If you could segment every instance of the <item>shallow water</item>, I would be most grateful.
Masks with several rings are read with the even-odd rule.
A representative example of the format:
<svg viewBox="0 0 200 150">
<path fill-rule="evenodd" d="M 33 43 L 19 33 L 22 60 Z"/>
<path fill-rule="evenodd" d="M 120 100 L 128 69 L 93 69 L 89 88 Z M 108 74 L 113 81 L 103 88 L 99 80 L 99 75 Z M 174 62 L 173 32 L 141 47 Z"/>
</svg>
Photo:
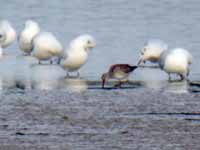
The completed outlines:
<svg viewBox="0 0 200 150">
<path fill-rule="evenodd" d="M 167 0 L 157 1 L 151 0 L 147 1 L 143 0 L 139 1 L 117 0 L 106 0 L 98 1 L 86 0 L 82 1 L 80 0 L 68 1 L 64 0 L 54 1 L 45 0 L 41 2 L 40 0 L 28 1 L 9 1 L 2 1 L 0 8 L 1 9 L 0 18 L 4 18 L 10 20 L 18 32 L 22 30 L 25 20 L 29 19 L 33 19 L 39 22 L 43 30 L 53 32 L 66 48 L 70 41 L 79 34 L 88 33 L 92 34 L 97 39 L 97 47 L 93 50 L 87 63 L 81 70 L 81 77 L 86 80 L 94 81 L 99 80 L 102 73 L 106 71 L 111 64 L 116 63 L 127 63 L 136 64 L 139 56 L 139 50 L 148 39 L 155 38 L 159 38 L 167 42 L 170 48 L 177 47 L 183 47 L 189 50 L 195 58 L 191 67 L 190 80 L 200 80 L 200 72 L 199 68 L 200 62 L 199 58 L 200 54 L 199 49 L 200 45 L 199 38 L 200 29 L 199 25 L 200 15 L 200 8 L 199 10 L 200 1 L 194 0 Z M 2 87 L 9 87 L 16 82 L 25 83 L 32 88 L 50 89 L 57 88 L 64 89 L 65 85 L 61 84 L 64 79 L 65 73 L 62 69 L 57 66 L 37 65 L 30 65 L 38 63 L 32 58 L 24 58 L 18 48 L 17 41 L 11 46 L 4 50 L 7 55 L 0 63 L 1 81 Z M 167 76 L 163 71 L 152 69 L 139 69 L 131 75 L 130 80 L 134 80 L 144 82 L 146 87 L 168 90 L 172 91 L 176 90 L 187 91 L 187 83 L 167 83 Z"/>
<path fill-rule="evenodd" d="M 155 150 L 164 149 L 199 150 L 200 132 L 200 112 L 199 93 L 193 92 L 200 92 L 200 82 L 179 82 L 175 76 L 175 82 L 168 82 L 166 74 L 158 69 L 141 68 L 136 70 L 130 77 L 130 81 L 122 86 L 122 90 L 112 87 L 116 82 L 110 81 L 106 86 L 106 90 L 101 90 L 100 76 L 112 63 L 137 63 L 140 49 L 149 38 L 159 38 L 165 40 L 171 48 L 180 46 L 190 50 L 195 59 L 191 67 L 190 81 L 200 80 L 199 38 L 200 28 L 199 24 L 200 18 L 200 1 L 196 0 L 142 0 L 138 1 L 124 0 L 72 0 L 24 0 L 3 0 L 0 6 L 0 17 L 11 21 L 18 32 L 22 30 L 25 19 L 36 19 L 44 30 L 53 32 L 66 48 L 72 38 L 83 33 L 91 33 L 97 40 L 97 47 L 92 51 L 89 61 L 81 70 L 81 79 L 64 79 L 66 73 L 57 65 L 38 65 L 38 61 L 31 57 L 23 57 L 16 42 L 5 50 L 6 55 L 0 61 L 0 149 L 28 149 L 47 150 L 51 149 L 102 150 L 133 150 Z"/>
</svg>

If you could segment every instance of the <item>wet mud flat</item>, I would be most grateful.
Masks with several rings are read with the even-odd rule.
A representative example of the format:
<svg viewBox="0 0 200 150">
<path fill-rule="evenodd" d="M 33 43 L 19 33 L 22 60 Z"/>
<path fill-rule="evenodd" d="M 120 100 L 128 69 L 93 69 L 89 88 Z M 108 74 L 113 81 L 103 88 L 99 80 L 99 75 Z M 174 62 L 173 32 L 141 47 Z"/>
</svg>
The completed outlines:
<svg viewBox="0 0 200 150">
<path fill-rule="evenodd" d="M 88 90 L 81 93 L 77 93 L 64 90 L 22 90 L 18 89 L 2 90 L 0 96 L 0 149 L 18 150 L 29 149 L 45 150 L 52 149 L 57 149 L 70 150 L 74 149 L 79 150 L 131 150 L 135 149 L 140 150 L 176 150 L 200 150 L 200 93 L 185 93 L 179 94 L 156 90 L 152 90 L 146 88 L 142 89 L 137 89 L 109 90 Z"/>
</svg>

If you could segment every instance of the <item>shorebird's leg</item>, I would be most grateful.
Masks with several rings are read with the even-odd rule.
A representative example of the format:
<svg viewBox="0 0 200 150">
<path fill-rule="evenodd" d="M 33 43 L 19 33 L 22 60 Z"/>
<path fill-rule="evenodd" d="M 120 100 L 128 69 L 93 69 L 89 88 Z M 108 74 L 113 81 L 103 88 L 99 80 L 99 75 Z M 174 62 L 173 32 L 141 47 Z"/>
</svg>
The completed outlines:
<svg viewBox="0 0 200 150">
<path fill-rule="evenodd" d="M 119 80 L 118 83 L 115 84 L 114 87 L 119 88 L 121 88 L 121 84 L 122 84 L 121 80 Z"/>
</svg>

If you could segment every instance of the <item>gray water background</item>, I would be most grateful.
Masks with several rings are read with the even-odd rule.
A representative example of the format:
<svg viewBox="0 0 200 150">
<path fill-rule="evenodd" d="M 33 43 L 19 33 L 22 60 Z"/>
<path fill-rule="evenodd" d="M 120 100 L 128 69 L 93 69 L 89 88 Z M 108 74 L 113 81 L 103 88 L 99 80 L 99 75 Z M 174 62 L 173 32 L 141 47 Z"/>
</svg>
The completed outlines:
<svg viewBox="0 0 200 150">
<path fill-rule="evenodd" d="M 68 149 L 85 150 L 128 150 L 132 149 L 149 150 L 162 149 L 169 150 L 176 149 L 187 150 L 189 149 L 196 150 L 200 149 L 199 143 L 200 139 L 199 93 L 176 94 L 162 91 L 183 92 L 187 92 L 188 86 L 186 82 L 175 82 L 169 83 L 165 73 L 157 69 L 139 69 L 134 72 L 130 78 L 131 80 L 138 81 L 147 87 L 160 89 L 156 91 L 138 86 L 139 88 L 123 90 L 98 90 L 99 85 L 93 90 L 88 90 L 80 94 L 74 94 L 67 90 L 83 91 L 89 88 L 85 80 L 99 80 L 101 73 L 106 71 L 109 66 L 114 63 L 136 63 L 139 55 L 139 50 L 148 39 L 153 38 L 158 38 L 162 39 L 168 43 L 171 48 L 180 46 L 189 50 L 195 58 L 191 67 L 190 80 L 200 80 L 199 59 L 199 37 L 200 29 L 199 24 L 200 0 L 162 0 L 158 1 L 154 0 L 75 0 L 71 1 L 67 0 L 14 0 L 0 0 L 0 19 L 4 18 L 10 20 L 13 24 L 18 32 L 22 30 L 24 22 L 28 19 L 34 19 L 39 22 L 43 30 L 50 31 L 54 33 L 63 45 L 67 46 L 70 41 L 79 34 L 86 33 L 92 34 L 97 39 L 97 47 L 92 51 L 89 61 L 81 70 L 81 77 L 85 79 L 64 79 L 65 72 L 59 66 L 41 65 L 37 65 L 37 61 L 30 57 L 23 57 L 16 42 L 5 50 L 6 56 L 0 60 L 0 89 L 5 89 L 9 88 L 9 90 L 0 90 L 0 149 L 10 149 L 14 150 L 33 149 L 42 150 L 57 149 L 64 150 Z M 57 89 L 52 91 L 30 90 L 25 91 L 16 88 L 23 88 L 25 87 L 37 89 Z"/>
<path fill-rule="evenodd" d="M 170 48 L 181 47 L 188 49 L 194 57 L 190 76 L 190 80 L 200 80 L 200 71 L 199 67 L 200 63 L 200 53 L 199 49 L 200 45 L 199 38 L 200 28 L 199 24 L 200 20 L 200 1 L 196 0 L 164 0 L 160 1 L 150 0 L 140 0 L 136 1 L 126 0 L 103 0 L 99 1 L 89 0 L 75 0 L 71 1 L 67 0 L 42 0 L 29 0 L 25 1 L 19 0 L 1 0 L 0 10 L 0 19 L 6 19 L 10 20 L 18 33 L 23 29 L 24 23 L 27 19 L 33 19 L 40 23 L 42 30 L 52 32 L 60 40 L 64 47 L 67 47 L 70 41 L 77 36 L 81 34 L 88 33 L 94 36 L 97 42 L 97 46 L 93 50 L 87 63 L 81 70 L 81 77 L 87 80 L 100 80 L 101 74 L 107 70 L 109 66 L 115 63 L 125 63 L 136 64 L 139 58 L 139 50 L 143 47 L 145 42 L 149 39 L 156 38 L 162 39 L 168 43 Z M 35 65 L 37 62 L 31 58 L 21 56 L 17 42 L 4 50 L 8 57 L 1 59 L 0 67 L 1 81 L 4 86 L 16 80 L 27 82 L 41 82 L 45 80 L 54 83 L 47 83 L 46 88 L 52 86 L 61 78 L 65 76 L 65 72 L 58 66 L 49 66 L 45 65 L 41 66 Z M 163 71 L 152 69 L 139 69 L 131 75 L 130 80 L 137 80 L 146 82 L 147 86 L 159 88 L 165 86 L 169 87 L 167 75 Z M 185 89 L 186 83 L 180 83 Z"/>
</svg>

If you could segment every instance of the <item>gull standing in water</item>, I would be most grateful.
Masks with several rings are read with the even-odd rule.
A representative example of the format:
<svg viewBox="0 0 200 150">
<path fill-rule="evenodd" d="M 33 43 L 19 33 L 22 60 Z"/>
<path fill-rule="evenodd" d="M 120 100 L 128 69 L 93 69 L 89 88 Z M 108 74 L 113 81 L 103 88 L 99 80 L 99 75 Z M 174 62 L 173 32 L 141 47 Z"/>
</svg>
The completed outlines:
<svg viewBox="0 0 200 150">
<path fill-rule="evenodd" d="M 153 63 L 158 63 L 158 61 L 162 52 L 168 49 L 168 45 L 164 42 L 162 40 L 156 39 L 151 39 L 153 40 L 149 40 L 145 46 L 141 49 L 141 54 L 140 59 L 138 63 L 138 65 L 139 65 L 146 62 L 147 61 L 149 61 Z"/>
<path fill-rule="evenodd" d="M 88 58 L 88 56 L 92 48 L 94 48 L 96 45 L 96 43 L 93 37 L 90 35 L 84 34 L 86 35 L 81 35 L 73 40 L 72 41 L 69 46 L 64 52 L 60 61 L 60 64 L 63 69 L 67 71 L 67 77 L 69 77 L 69 72 L 73 72 L 77 71 L 77 77 L 79 77 L 79 74 L 78 70 L 85 64 Z"/>
<path fill-rule="evenodd" d="M 169 76 L 169 80 L 171 80 L 170 74 L 174 73 L 179 75 L 181 79 L 182 80 L 186 79 L 189 75 L 189 71 L 190 71 L 189 67 L 192 62 L 192 57 L 190 53 L 186 50 L 182 48 L 175 48 L 175 49 L 164 51 L 161 55 L 159 60 L 159 64 L 160 68 L 166 72 Z"/>
<path fill-rule="evenodd" d="M 37 22 L 36 22 L 32 20 L 28 20 L 25 22 L 25 26 L 23 30 L 20 34 L 18 38 L 19 44 L 19 46 L 21 50 L 22 51 L 26 54 L 24 55 L 30 55 L 31 51 L 32 53 L 33 47 L 33 43 L 32 43 L 34 38 L 38 33 L 39 35 L 40 29 L 40 28 Z"/>
<path fill-rule="evenodd" d="M 60 56 L 62 52 L 63 48 L 61 44 L 52 33 L 48 32 L 40 32 L 33 40 L 33 47 L 32 55 L 38 59 L 39 60 L 39 64 L 41 64 L 41 61 L 44 60 L 50 60 L 51 65 L 53 63 L 52 58 L 55 56 L 60 57 Z"/>
<path fill-rule="evenodd" d="M 138 67 L 136 66 L 132 66 L 128 64 L 117 64 L 113 65 L 110 67 L 108 72 L 103 74 L 101 78 L 102 80 L 102 88 L 104 88 L 105 82 L 109 79 L 115 79 L 119 80 L 119 83 L 116 85 L 115 86 L 121 87 L 122 82 L 121 80 L 127 79 L 131 72 L 132 72 Z"/>
<path fill-rule="evenodd" d="M 13 27 L 9 21 L 5 20 L 1 20 L 0 23 L 0 45 L 1 49 L 0 47 L 0 53 L 2 57 L 3 52 L 2 49 L 5 48 L 15 41 L 16 37 L 16 33 Z"/>
</svg>

